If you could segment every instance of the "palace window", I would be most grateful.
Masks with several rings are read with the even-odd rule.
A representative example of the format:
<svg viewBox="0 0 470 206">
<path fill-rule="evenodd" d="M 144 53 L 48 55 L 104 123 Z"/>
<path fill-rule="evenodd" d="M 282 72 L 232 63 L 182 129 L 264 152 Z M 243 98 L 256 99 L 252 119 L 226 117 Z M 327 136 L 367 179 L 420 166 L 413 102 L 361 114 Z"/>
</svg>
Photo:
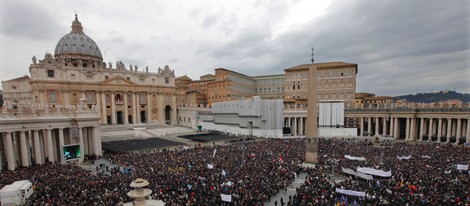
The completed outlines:
<svg viewBox="0 0 470 206">
<path fill-rule="evenodd" d="M 50 100 L 50 103 L 57 103 L 57 97 L 55 93 L 56 92 L 50 92 L 50 98 L 49 96 Z"/>
<path fill-rule="evenodd" d="M 12 90 L 16 90 L 18 88 L 16 86 L 12 86 Z"/>
<path fill-rule="evenodd" d="M 169 78 L 167 77 L 165 77 L 165 84 L 169 84 Z"/>
<path fill-rule="evenodd" d="M 87 93 L 86 97 L 88 102 L 93 102 L 94 100 L 94 94 L 92 93 Z"/>
<path fill-rule="evenodd" d="M 49 78 L 54 78 L 54 70 L 47 70 L 47 74 Z"/>
</svg>

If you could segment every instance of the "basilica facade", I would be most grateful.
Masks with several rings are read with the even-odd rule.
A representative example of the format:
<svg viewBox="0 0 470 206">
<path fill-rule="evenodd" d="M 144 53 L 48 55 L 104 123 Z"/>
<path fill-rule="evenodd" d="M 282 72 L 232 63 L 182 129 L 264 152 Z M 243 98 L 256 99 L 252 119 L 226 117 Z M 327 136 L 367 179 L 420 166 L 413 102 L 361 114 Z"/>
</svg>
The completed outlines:
<svg viewBox="0 0 470 206">
<path fill-rule="evenodd" d="M 30 76 L 25 76 L 2 82 L 4 97 L 4 108 L 12 111 L 20 109 L 39 110 L 49 108 L 61 108 L 72 107 L 84 102 L 89 108 L 99 111 L 100 125 L 155 123 L 176 125 L 176 99 L 175 76 L 174 71 L 167 66 L 154 72 L 149 71 L 148 67 L 140 68 L 136 65 L 127 67 L 123 62 L 119 61 L 115 63 L 105 63 L 98 45 L 88 36 L 84 32 L 82 26 L 76 15 L 70 32 L 63 36 L 56 45 L 54 54 L 46 53 L 43 59 L 32 58 L 32 63 L 29 67 Z"/>
</svg>

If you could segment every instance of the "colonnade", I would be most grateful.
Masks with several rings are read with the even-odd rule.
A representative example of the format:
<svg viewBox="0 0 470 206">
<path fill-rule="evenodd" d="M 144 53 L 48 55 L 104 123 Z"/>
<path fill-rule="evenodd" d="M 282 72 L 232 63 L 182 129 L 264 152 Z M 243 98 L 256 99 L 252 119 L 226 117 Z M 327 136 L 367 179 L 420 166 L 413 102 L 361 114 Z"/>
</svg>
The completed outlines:
<svg viewBox="0 0 470 206">
<path fill-rule="evenodd" d="M 446 117 L 424 116 L 371 116 L 365 117 L 359 117 L 360 136 L 374 136 L 376 135 L 392 137 L 395 139 L 401 139 L 415 141 L 426 141 L 452 143 L 470 143 L 470 119 L 462 117 Z"/>
<path fill-rule="evenodd" d="M 306 128 L 305 128 L 307 117 L 302 117 L 296 116 L 298 117 L 285 117 L 284 120 L 284 126 L 292 128 L 291 129 L 291 135 L 294 136 L 304 136 L 306 131 Z"/>
<path fill-rule="evenodd" d="M 0 168 L 5 170 L 4 166 L 7 165 L 6 169 L 13 170 L 20 166 L 27 167 L 33 164 L 43 164 L 46 162 L 65 162 L 64 153 L 64 146 L 71 145 L 79 145 L 80 153 L 79 162 L 83 161 L 85 155 L 95 154 L 96 155 L 102 155 L 100 127 L 99 126 L 85 127 L 51 128 L 51 124 L 47 129 L 26 129 L 15 131 L 2 131 L 1 134 L 2 141 L 0 141 Z"/>
</svg>

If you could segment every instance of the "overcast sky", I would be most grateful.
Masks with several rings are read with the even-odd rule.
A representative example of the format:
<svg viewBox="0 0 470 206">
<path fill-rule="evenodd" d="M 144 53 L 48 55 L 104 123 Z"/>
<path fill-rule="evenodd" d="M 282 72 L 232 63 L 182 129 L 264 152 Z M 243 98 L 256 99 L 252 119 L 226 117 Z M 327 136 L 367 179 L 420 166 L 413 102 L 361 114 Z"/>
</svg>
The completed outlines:
<svg viewBox="0 0 470 206">
<path fill-rule="evenodd" d="M 193 0 L 189 1 L 179 0 L 158 1 L 150 0 L 106 1 L 102 0 L 52 1 L 0 0 L 0 80 L 6 80 L 29 74 L 28 68 L 34 55 L 43 60 L 46 51 L 53 54 L 57 41 L 70 31 L 75 11 L 84 28 L 84 32 L 98 44 L 105 62 L 123 61 L 128 68 L 130 63 L 154 72 L 167 64 L 178 76 L 187 75 L 194 80 L 207 73 L 214 73 L 215 68 L 221 67 L 252 76 L 284 73 L 284 69 L 301 64 L 310 63 L 312 46 L 315 47 L 315 62 L 343 61 L 358 64 L 357 92 L 371 92 L 380 95 L 394 95 L 438 91 L 447 89 L 470 93 L 470 3 L 466 0 L 445 1 L 439 0 L 397 0 L 381 1 L 371 0 L 325 1 L 301 0 L 257 1 Z"/>
</svg>

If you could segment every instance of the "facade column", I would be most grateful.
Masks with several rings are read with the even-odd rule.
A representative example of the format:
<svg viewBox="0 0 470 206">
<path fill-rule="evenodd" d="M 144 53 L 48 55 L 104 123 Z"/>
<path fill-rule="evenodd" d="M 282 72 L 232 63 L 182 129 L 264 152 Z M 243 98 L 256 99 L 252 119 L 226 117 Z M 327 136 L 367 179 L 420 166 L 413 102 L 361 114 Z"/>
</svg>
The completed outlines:
<svg viewBox="0 0 470 206">
<path fill-rule="evenodd" d="M 456 135 L 456 139 L 459 139 L 461 136 L 461 118 L 458 118 L 457 121 L 457 128 Z"/>
<path fill-rule="evenodd" d="M 149 93 L 147 93 L 147 115 L 146 122 L 147 124 L 151 124 L 152 123 L 151 114 L 151 103 L 152 105 L 151 98 L 151 94 Z"/>
<path fill-rule="evenodd" d="M 33 135 L 34 147 L 34 151 L 35 163 L 38 164 L 43 164 L 42 154 L 41 151 L 39 135 L 39 131 L 37 130 L 33 130 Z"/>
<path fill-rule="evenodd" d="M 438 125 L 437 138 L 437 142 L 441 142 L 442 130 L 442 118 L 439 118 L 438 121 Z"/>
<path fill-rule="evenodd" d="M 124 98 L 123 97 L 124 101 L 124 124 L 127 124 L 125 125 L 129 124 L 128 117 L 128 94 L 124 92 L 123 94 Z"/>
<path fill-rule="evenodd" d="M 136 96 L 136 94 L 134 93 L 132 93 L 132 102 L 133 106 L 132 104 L 133 117 L 132 115 L 133 120 L 133 124 L 137 124 L 138 123 L 137 120 L 137 113 L 136 115 L 137 111 Z"/>
<path fill-rule="evenodd" d="M 59 128 L 58 130 L 59 136 L 59 158 L 60 158 L 59 162 L 65 162 L 64 157 L 63 151 L 64 141 L 64 135 L 63 128 Z"/>
<path fill-rule="evenodd" d="M 399 129 L 398 124 L 398 119 L 400 118 L 396 117 L 395 119 L 394 128 L 394 139 L 398 139 L 399 138 L 398 129 Z"/>
<path fill-rule="evenodd" d="M 360 117 L 360 136 L 363 137 L 364 135 L 364 118 L 362 117 Z"/>
<path fill-rule="evenodd" d="M 5 145 L 6 152 L 6 156 L 8 164 L 8 169 L 11 170 L 15 170 L 15 164 L 13 148 L 13 144 L 12 139 L 11 132 L 6 132 L 4 136 L 5 136 L 6 140 L 6 147 Z"/>
<path fill-rule="evenodd" d="M 372 130 L 371 131 L 372 127 L 371 129 L 372 125 L 372 117 L 369 117 L 368 120 L 368 136 L 371 136 Z"/>
<path fill-rule="evenodd" d="M 79 146 L 81 154 L 80 155 L 79 162 L 83 162 L 84 158 L 84 148 L 85 144 L 84 146 L 83 135 L 83 128 L 81 127 L 78 128 L 79 136 Z"/>
<path fill-rule="evenodd" d="M 25 131 L 20 131 L 20 144 L 21 156 L 22 166 L 27 167 L 29 166 L 29 159 L 27 143 L 25 133 Z"/>
<path fill-rule="evenodd" d="M 101 109 L 102 123 L 103 124 L 108 124 L 107 121 L 107 117 L 106 110 L 107 112 L 106 101 L 106 97 L 104 92 L 102 92 L 102 99 L 101 103 L 102 103 Z"/>
<path fill-rule="evenodd" d="M 100 97 L 99 93 L 97 92 L 96 91 L 95 96 L 96 103 L 95 106 L 97 108 L 100 108 L 101 106 L 101 102 L 99 97 Z M 102 117 L 101 113 L 102 114 L 100 110 L 98 109 L 98 112 L 100 116 L 100 123 L 101 125 L 103 120 L 101 117 Z"/>
<path fill-rule="evenodd" d="M 139 113 L 140 107 L 140 105 L 138 101 L 138 97 L 136 93 L 135 92 L 133 98 L 134 110 L 134 120 L 135 118 L 134 124 L 136 124 L 140 123 Z"/>
<path fill-rule="evenodd" d="M 54 155 L 53 151 L 52 136 L 51 129 L 46 129 L 46 135 L 47 145 L 48 159 L 50 162 L 54 162 Z"/>
<path fill-rule="evenodd" d="M 304 135 L 303 128 L 303 121 L 304 117 L 300 117 L 300 130 L 299 128 L 300 132 L 299 130 L 299 135 Z"/>
<path fill-rule="evenodd" d="M 433 117 L 429 118 L 429 122 L 428 133 L 428 141 L 432 141 L 433 125 L 433 118 L 431 118 Z"/>
<path fill-rule="evenodd" d="M 395 118 L 390 118 L 390 136 L 393 137 L 394 137 L 394 128 L 395 130 L 394 126 Z"/>
<path fill-rule="evenodd" d="M 374 131 L 375 135 L 379 135 L 379 124 L 380 120 L 379 122 L 379 117 L 376 117 L 375 120 L 375 133 Z"/>
<path fill-rule="evenodd" d="M 419 138 L 418 136 L 419 141 L 422 141 L 424 133 L 424 118 L 420 118 L 420 127 Z"/>
<path fill-rule="evenodd" d="M 407 117 L 406 119 L 406 123 L 405 127 L 406 125 L 405 136 L 405 140 L 409 140 L 410 138 L 410 118 Z"/>
<path fill-rule="evenodd" d="M 383 118 L 383 126 L 382 131 L 383 129 L 382 133 L 382 136 L 386 136 L 387 134 L 387 117 L 383 116 L 385 117 L 381 117 Z"/>
<path fill-rule="evenodd" d="M 470 119 L 467 119 L 467 131 L 466 142 L 469 143 L 470 143 Z"/>
<path fill-rule="evenodd" d="M 410 131 L 410 140 L 413 141 L 415 140 L 416 134 L 416 118 L 413 117 L 409 120 L 411 121 L 410 124 L 411 122 Z"/>
<path fill-rule="evenodd" d="M 111 114 L 112 112 L 111 117 L 112 121 L 111 121 L 114 126 L 116 123 L 116 113 L 115 109 L 116 110 L 115 98 L 115 94 L 113 91 L 111 94 Z"/>
</svg>

